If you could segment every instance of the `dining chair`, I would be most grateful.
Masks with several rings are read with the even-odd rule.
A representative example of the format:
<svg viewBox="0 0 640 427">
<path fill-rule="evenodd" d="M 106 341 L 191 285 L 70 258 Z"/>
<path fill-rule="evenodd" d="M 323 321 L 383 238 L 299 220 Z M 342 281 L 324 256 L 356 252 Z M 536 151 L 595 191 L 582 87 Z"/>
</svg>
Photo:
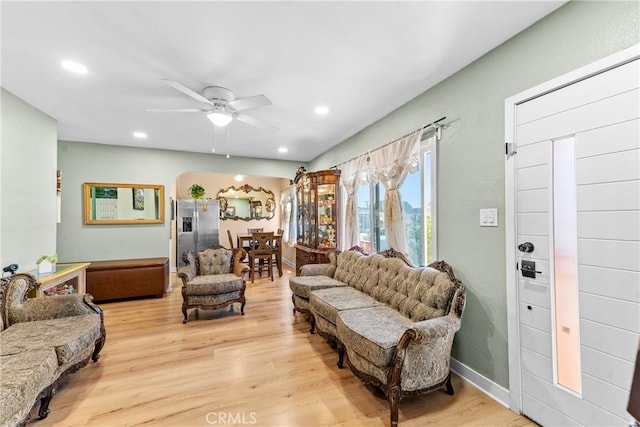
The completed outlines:
<svg viewBox="0 0 640 427">
<path fill-rule="evenodd" d="M 270 278 L 273 282 L 273 258 L 274 250 L 272 249 L 274 236 L 274 232 L 252 232 L 254 248 L 249 251 L 249 263 L 251 282 L 254 283 L 255 275 L 257 271 L 262 277 L 262 272 L 266 267 Z"/>
<path fill-rule="evenodd" d="M 232 235 L 229 229 L 227 229 L 227 233 L 230 247 L 233 251 L 234 247 L 235 249 L 233 240 Z"/>
<path fill-rule="evenodd" d="M 282 277 L 281 264 L 281 260 L 279 259 L 281 255 L 281 249 L 279 245 L 280 245 L 284 231 L 283 229 L 277 229 L 276 235 L 279 236 L 279 240 L 274 238 L 273 244 L 274 260 L 278 269 L 279 278 L 280 277 Z"/>
<path fill-rule="evenodd" d="M 248 228 L 248 234 L 252 234 L 256 232 L 264 232 L 264 228 Z M 256 245 L 255 241 L 252 240 L 248 245 L 249 246 L 245 246 L 244 248 L 247 252 L 252 249 L 256 247 Z"/>
</svg>

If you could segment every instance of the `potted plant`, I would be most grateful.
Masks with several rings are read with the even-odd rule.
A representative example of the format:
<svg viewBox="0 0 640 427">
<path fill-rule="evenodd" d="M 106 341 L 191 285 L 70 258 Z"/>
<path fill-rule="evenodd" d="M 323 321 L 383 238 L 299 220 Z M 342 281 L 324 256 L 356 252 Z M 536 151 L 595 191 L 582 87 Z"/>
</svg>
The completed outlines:
<svg viewBox="0 0 640 427">
<path fill-rule="evenodd" d="M 36 262 L 38 266 L 38 273 L 42 274 L 54 272 L 56 268 L 56 264 L 58 260 L 57 255 L 44 255 L 39 258 Z"/>
<path fill-rule="evenodd" d="M 201 186 L 197 184 L 193 184 L 188 190 L 188 191 L 190 195 L 193 199 L 200 199 L 204 198 L 205 193 L 205 189 Z"/>
</svg>

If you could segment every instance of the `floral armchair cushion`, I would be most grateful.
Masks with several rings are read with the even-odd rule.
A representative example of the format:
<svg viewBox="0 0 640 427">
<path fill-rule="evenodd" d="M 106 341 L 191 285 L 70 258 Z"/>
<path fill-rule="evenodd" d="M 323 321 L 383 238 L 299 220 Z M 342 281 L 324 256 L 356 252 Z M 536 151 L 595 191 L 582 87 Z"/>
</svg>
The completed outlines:
<svg viewBox="0 0 640 427">
<path fill-rule="evenodd" d="M 222 248 L 216 249 L 205 249 L 204 251 L 198 252 L 199 262 L 199 275 L 210 275 L 230 273 L 231 269 L 232 251 Z"/>
</svg>

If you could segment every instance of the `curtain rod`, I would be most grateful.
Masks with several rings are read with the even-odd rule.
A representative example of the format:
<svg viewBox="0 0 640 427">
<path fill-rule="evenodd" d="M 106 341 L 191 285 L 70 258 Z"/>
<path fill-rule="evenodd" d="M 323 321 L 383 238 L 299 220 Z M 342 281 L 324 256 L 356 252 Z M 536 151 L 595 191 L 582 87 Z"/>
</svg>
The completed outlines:
<svg viewBox="0 0 640 427">
<path fill-rule="evenodd" d="M 438 123 L 448 118 L 445 116 L 441 118 L 430 123 L 424 125 L 416 130 L 396 138 L 393 140 L 383 145 L 372 150 L 367 151 L 366 154 L 376 151 L 396 142 L 416 132 L 424 131 L 431 127 L 436 127 L 437 130 L 441 126 L 443 126 Z M 331 167 L 330 169 L 335 169 L 339 166 L 346 163 L 356 159 L 364 155 L 364 153 L 360 155 L 356 156 L 349 159 Z"/>
</svg>

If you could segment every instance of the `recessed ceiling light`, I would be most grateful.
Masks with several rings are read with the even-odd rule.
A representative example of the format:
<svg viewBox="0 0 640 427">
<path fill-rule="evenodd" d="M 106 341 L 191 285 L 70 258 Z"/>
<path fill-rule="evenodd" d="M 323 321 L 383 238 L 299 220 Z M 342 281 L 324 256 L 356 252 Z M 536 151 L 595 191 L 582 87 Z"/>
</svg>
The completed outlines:
<svg viewBox="0 0 640 427">
<path fill-rule="evenodd" d="M 315 111 L 315 113 L 319 115 L 323 115 L 328 114 L 329 110 L 330 109 L 326 106 L 317 106 L 314 111 Z"/>
<path fill-rule="evenodd" d="M 73 72 L 77 74 L 85 74 L 88 72 L 88 68 L 84 65 L 73 61 L 67 60 L 62 60 L 61 63 L 62 67 L 69 71 Z"/>
<path fill-rule="evenodd" d="M 277 152 L 284 153 L 288 152 L 288 148 L 286 147 L 279 147 Z"/>
<path fill-rule="evenodd" d="M 145 133 L 140 131 L 136 131 L 132 133 L 135 138 L 141 139 L 145 139 L 149 136 Z"/>
<path fill-rule="evenodd" d="M 243 181 L 244 177 L 243 175 L 236 175 L 234 178 L 235 181 L 239 182 Z"/>
</svg>

